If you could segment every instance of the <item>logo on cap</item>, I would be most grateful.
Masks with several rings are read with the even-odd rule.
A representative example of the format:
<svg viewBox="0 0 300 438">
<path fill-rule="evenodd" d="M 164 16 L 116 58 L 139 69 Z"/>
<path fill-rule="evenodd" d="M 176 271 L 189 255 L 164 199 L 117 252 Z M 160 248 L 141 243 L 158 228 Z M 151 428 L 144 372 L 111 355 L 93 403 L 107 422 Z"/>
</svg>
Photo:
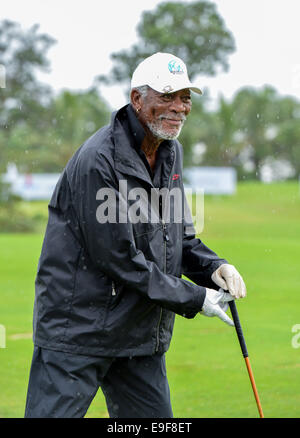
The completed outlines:
<svg viewBox="0 0 300 438">
<path fill-rule="evenodd" d="M 178 61 L 173 59 L 170 62 L 169 60 L 168 67 L 169 71 L 173 74 L 183 74 L 184 72 L 182 67 Z"/>
<path fill-rule="evenodd" d="M 174 88 L 170 85 L 168 85 L 164 87 L 163 90 L 164 93 L 170 93 L 173 89 Z"/>
</svg>

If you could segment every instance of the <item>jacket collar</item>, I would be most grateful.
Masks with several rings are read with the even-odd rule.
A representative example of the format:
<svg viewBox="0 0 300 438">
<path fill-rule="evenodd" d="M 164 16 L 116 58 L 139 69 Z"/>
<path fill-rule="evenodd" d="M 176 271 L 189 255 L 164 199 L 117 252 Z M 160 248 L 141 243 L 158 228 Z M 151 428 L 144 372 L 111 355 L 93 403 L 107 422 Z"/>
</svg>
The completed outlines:
<svg viewBox="0 0 300 438">
<path fill-rule="evenodd" d="M 153 182 L 149 174 L 146 170 L 141 157 L 138 153 L 136 147 L 133 147 L 127 132 L 122 124 L 122 118 L 128 106 L 128 104 L 112 114 L 111 125 L 115 146 L 115 168 L 120 172 L 124 174 L 133 176 L 142 180 L 153 187 Z M 144 129 L 140 126 L 141 129 L 137 129 L 138 141 L 142 142 L 143 138 L 142 130 Z M 172 148 L 174 141 L 169 141 Z M 136 141 L 134 145 L 137 145 Z"/>
</svg>

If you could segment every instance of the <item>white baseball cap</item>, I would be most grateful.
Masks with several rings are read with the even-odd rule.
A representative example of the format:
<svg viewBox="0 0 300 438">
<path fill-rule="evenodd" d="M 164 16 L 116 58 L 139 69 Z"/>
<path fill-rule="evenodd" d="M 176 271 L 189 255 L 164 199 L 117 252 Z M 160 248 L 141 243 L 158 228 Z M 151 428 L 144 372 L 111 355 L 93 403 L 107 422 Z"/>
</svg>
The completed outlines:
<svg viewBox="0 0 300 438">
<path fill-rule="evenodd" d="M 146 85 L 161 93 L 171 93 L 182 89 L 189 88 L 196 93 L 203 94 L 200 88 L 190 82 L 187 72 L 186 64 L 179 58 L 171 54 L 158 52 L 148 57 L 139 64 L 132 75 L 131 88 L 134 88 Z"/>
</svg>

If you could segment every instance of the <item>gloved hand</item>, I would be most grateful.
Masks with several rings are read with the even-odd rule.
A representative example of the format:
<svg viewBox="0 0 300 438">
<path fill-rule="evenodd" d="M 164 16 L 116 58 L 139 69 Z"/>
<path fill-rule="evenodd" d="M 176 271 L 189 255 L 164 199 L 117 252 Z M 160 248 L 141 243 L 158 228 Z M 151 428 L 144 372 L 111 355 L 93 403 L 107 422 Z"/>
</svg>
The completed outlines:
<svg viewBox="0 0 300 438">
<path fill-rule="evenodd" d="M 228 307 L 228 302 L 234 300 L 234 298 L 231 294 L 224 292 L 222 288 L 217 291 L 212 289 L 206 288 L 206 296 L 203 305 L 202 309 L 200 313 L 206 316 L 211 317 L 218 316 L 221 320 L 230 325 L 234 326 L 233 322 L 228 316 L 225 312 L 227 311 Z"/>
<path fill-rule="evenodd" d="M 211 278 L 219 287 L 225 290 L 228 290 L 231 295 L 235 298 L 242 298 L 246 296 L 246 287 L 244 282 L 241 276 L 234 266 L 229 264 L 221 264 L 217 269 L 212 275 Z"/>
</svg>

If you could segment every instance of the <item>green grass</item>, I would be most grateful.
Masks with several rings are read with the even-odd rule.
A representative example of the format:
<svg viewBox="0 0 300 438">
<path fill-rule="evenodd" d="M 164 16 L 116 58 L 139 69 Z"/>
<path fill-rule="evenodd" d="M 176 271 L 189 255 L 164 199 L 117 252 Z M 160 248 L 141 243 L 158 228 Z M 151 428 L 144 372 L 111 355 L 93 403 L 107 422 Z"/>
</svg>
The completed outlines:
<svg viewBox="0 0 300 438">
<path fill-rule="evenodd" d="M 300 323 L 300 197 L 298 184 L 292 182 L 268 185 L 249 183 L 240 184 L 234 196 L 205 197 L 205 214 L 204 229 L 200 236 L 203 241 L 220 255 L 236 266 L 243 276 L 248 290 L 247 298 L 237 302 L 238 309 L 259 394 L 266 417 L 300 417 L 300 350 L 292 347 L 292 326 Z M 199 315 L 191 321 L 177 316 L 171 346 L 167 356 L 167 365 L 173 408 L 175 417 L 258 417 L 257 410 L 246 368 L 234 329 L 215 318 L 209 318 Z M 0 417 L 23 417 L 27 386 L 33 345 L 31 338 L 35 272 L 43 238 L 42 234 L 0 234 L 0 323 L 6 327 L 6 348 L 0 349 Z M 107 417 L 104 399 L 100 390 L 88 411 L 87 417 Z M 34 204 L 34 214 L 46 215 L 46 204 Z"/>
</svg>

